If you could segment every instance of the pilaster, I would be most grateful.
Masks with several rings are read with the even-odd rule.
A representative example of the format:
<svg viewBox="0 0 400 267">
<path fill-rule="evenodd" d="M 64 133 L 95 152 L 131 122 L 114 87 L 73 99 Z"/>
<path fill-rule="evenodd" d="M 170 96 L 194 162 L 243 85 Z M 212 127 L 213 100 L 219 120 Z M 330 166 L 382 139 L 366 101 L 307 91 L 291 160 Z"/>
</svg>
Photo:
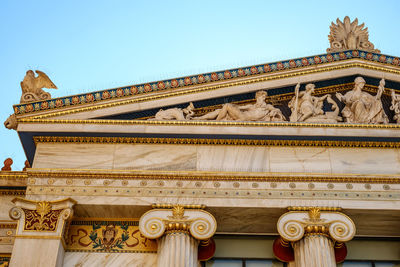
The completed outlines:
<svg viewBox="0 0 400 267">
<path fill-rule="evenodd" d="M 10 264 L 11 267 L 15 266 L 24 266 L 35 267 L 44 266 L 51 267 L 62 266 L 64 254 L 64 248 L 63 235 L 65 230 L 66 222 L 72 217 L 73 211 L 72 207 L 76 202 L 70 198 L 54 201 L 36 201 L 20 198 L 15 198 L 12 202 L 16 205 L 10 211 L 10 217 L 18 222 Z"/>
</svg>

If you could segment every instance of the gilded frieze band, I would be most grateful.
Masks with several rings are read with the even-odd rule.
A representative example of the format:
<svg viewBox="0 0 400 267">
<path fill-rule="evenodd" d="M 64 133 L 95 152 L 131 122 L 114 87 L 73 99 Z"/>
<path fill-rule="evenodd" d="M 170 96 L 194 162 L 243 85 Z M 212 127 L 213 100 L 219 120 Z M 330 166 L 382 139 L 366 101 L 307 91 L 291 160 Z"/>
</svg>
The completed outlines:
<svg viewBox="0 0 400 267">
<path fill-rule="evenodd" d="M 212 181 L 248 181 L 271 182 L 318 182 L 357 183 L 395 184 L 400 184 L 400 177 L 393 175 L 351 175 L 347 174 L 345 175 L 326 173 L 320 173 L 304 175 L 300 175 L 295 173 L 272 173 L 268 174 L 262 173 L 246 173 L 246 175 L 238 173 L 236 175 L 228 172 L 207 172 L 185 171 L 185 175 L 178 171 L 172 171 L 164 172 L 155 170 L 128 172 L 122 170 L 118 171 L 94 170 L 82 170 L 78 172 L 67 169 L 54 169 L 50 171 L 43 169 L 32 170 L 27 173 L 31 178 L 29 184 L 35 184 L 35 178 L 56 178 L 79 179 L 104 179 L 104 176 L 111 180 L 161 180 L 184 180 L 193 181 L 197 180 Z"/>
<path fill-rule="evenodd" d="M 217 139 L 195 138 L 147 138 L 125 137 L 81 137 L 49 136 L 36 136 L 33 138 L 36 145 L 39 143 L 82 143 L 113 144 L 162 144 L 185 145 L 233 145 L 238 146 L 242 145 L 249 146 L 294 146 L 327 147 L 380 148 L 400 148 L 400 142 L 388 142 L 366 141 L 342 141 L 320 140 L 268 140 L 246 139 Z"/>
</svg>

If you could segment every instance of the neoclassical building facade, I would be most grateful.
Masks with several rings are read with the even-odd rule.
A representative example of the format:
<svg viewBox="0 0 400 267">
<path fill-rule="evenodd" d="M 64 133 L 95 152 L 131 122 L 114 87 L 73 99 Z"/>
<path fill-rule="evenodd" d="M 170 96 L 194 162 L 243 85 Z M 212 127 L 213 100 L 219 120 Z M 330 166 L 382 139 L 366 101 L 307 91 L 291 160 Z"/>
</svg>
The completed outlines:
<svg viewBox="0 0 400 267">
<path fill-rule="evenodd" d="M 12 171 L 12 160 L 7 159 L 0 173 L 0 266 L 156 266 L 160 267 L 277 266 L 303 267 L 338 266 L 399 266 L 400 262 L 400 65 L 399 57 L 382 54 L 368 39 L 367 29 L 347 17 L 331 25 L 329 38 L 330 46 L 324 54 L 128 86 L 53 99 L 43 88 L 56 88 L 44 72 L 29 70 L 21 83 L 22 94 L 20 103 L 14 106 L 14 112 L 5 122 L 5 127 L 17 131 L 28 160 L 23 171 Z"/>
</svg>

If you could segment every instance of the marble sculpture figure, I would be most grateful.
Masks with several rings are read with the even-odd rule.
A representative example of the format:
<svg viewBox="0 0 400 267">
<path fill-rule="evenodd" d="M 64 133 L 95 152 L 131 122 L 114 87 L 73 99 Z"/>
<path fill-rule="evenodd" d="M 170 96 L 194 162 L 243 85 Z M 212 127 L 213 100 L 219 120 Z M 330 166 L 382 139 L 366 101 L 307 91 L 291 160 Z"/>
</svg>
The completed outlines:
<svg viewBox="0 0 400 267">
<path fill-rule="evenodd" d="M 364 28 L 364 23 L 358 26 L 358 21 L 357 17 L 353 22 L 350 22 L 350 19 L 347 15 L 342 22 L 338 18 L 336 24 L 332 22 L 330 29 L 330 35 L 328 36 L 331 47 L 327 49 L 327 53 L 349 50 L 354 50 L 358 49 L 373 52 L 379 53 L 380 51 L 378 49 L 374 49 L 374 46 L 369 40 L 368 28 Z"/>
<path fill-rule="evenodd" d="M 339 115 L 339 108 L 335 101 L 331 97 L 331 95 L 327 94 L 321 97 L 317 97 L 312 95 L 315 90 L 315 84 L 306 84 L 306 91 L 299 92 L 300 84 L 297 84 L 295 88 L 295 96 L 289 101 L 288 105 L 292 112 L 290 116 L 290 122 L 332 122 L 330 123 L 341 121 L 342 119 Z M 325 100 L 332 105 L 333 112 L 324 112 L 322 108 Z"/>
<path fill-rule="evenodd" d="M 247 121 L 284 121 L 285 119 L 281 111 L 277 108 L 272 105 L 265 102 L 267 96 L 267 92 L 263 91 L 257 91 L 256 94 L 256 103 L 241 106 L 229 103 L 224 104 L 221 109 L 217 109 L 202 116 L 192 118 L 195 120 L 218 120 L 216 121 L 224 120 Z"/>
<path fill-rule="evenodd" d="M 187 108 L 182 109 L 180 108 L 172 108 L 164 110 L 160 109 L 155 115 L 155 119 L 148 119 L 151 120 L 189 120 L 194 114 L 194 106 L 192 102 L 191 101 Z"/>
<path fill-rule="evenodd" d="M 336 97 L 346 105 L 341 112 L 345 122 L 352 123 L 360 123 L 381 124 L 385 124 L 389 122 L 388 118 L 383 109 L 382 101 L 381 100 L 381 96 L 384 91 L 384 87 L 385 83 L 384 79 L 381 80 L 379 86 L 377 94 L 374 96 L 366 92 L 362 91 L 366 82 L 362 77 L 357 77 L 355 80 L 355 84 L 353 90 L 347 92 L 344 96 L 340 93 L 336 93 Z"/>
<path fill-rule="evenodd" d="M 395 114 L 393 118 L 397 123 L 400 123 L 400 94 L 395 94 L 395 92 L 392 88 L 391 93 L 391 99 L 392 97 L 391 103 L 390 110 L 393 110 Z"/>
</svg>

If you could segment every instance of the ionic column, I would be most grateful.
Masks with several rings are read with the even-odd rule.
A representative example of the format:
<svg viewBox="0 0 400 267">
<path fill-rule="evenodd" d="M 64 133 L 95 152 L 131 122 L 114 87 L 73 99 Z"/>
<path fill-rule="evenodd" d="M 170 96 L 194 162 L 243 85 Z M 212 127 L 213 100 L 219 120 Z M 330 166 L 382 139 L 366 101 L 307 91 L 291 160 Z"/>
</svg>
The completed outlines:
<svg viewBox="0 0 400 267">
<path fill-rule="evenodd" d="M 350 240 L 355 236 L 355 226 L 352 220 L 344 214 L 333 209 L 312 207 L 310 208 L 298 208 L 286 213 L 279 218 L 277 225 L 278 231 L 284 242 L 291 242 L 294 250 L 294 265 L 297 267 L 332 267 L 336 266 L 335 247 L 339 249 L 345 245 L 342 243 Z"/>
<path fill-rule="evenodd" d="M 16 205 L 10 211 L 10 217 L 18 222 L 12 254 L 10 262 L 10 267 L 20 267 L 24 266 L 35 267 L 40 267 L 44 266 L 51 267 L 58 267 L 63 265 L 64 251 L 64 246 L 63 237 L 67 220 L 71 219 L 73 212 L 72 207 L 76 202 L 70 198 L 56 201 L 34 201 L 21 198 L 16 198 L 12 201 Z"/>
<path fill-rule="evenodd" d="M 209 213 L 203 210 L 201 206 L 196 206 L 192 205 L 188 206 L 177 205 L 173 206 L 169 205 L 161 206 L 161 205 L 147 212 L 140 218 L 139 225 L 140 232 L 146 237 L 150 239 L 158 239 L 158 258 L 157 262 L 159 267 L 197 267 L 199 263 L 198 260 L 198 249 L 199 241 L 210 239 L 214 234 L 216 230 L 216 222 L 214 217 Z"/>
</svg>

